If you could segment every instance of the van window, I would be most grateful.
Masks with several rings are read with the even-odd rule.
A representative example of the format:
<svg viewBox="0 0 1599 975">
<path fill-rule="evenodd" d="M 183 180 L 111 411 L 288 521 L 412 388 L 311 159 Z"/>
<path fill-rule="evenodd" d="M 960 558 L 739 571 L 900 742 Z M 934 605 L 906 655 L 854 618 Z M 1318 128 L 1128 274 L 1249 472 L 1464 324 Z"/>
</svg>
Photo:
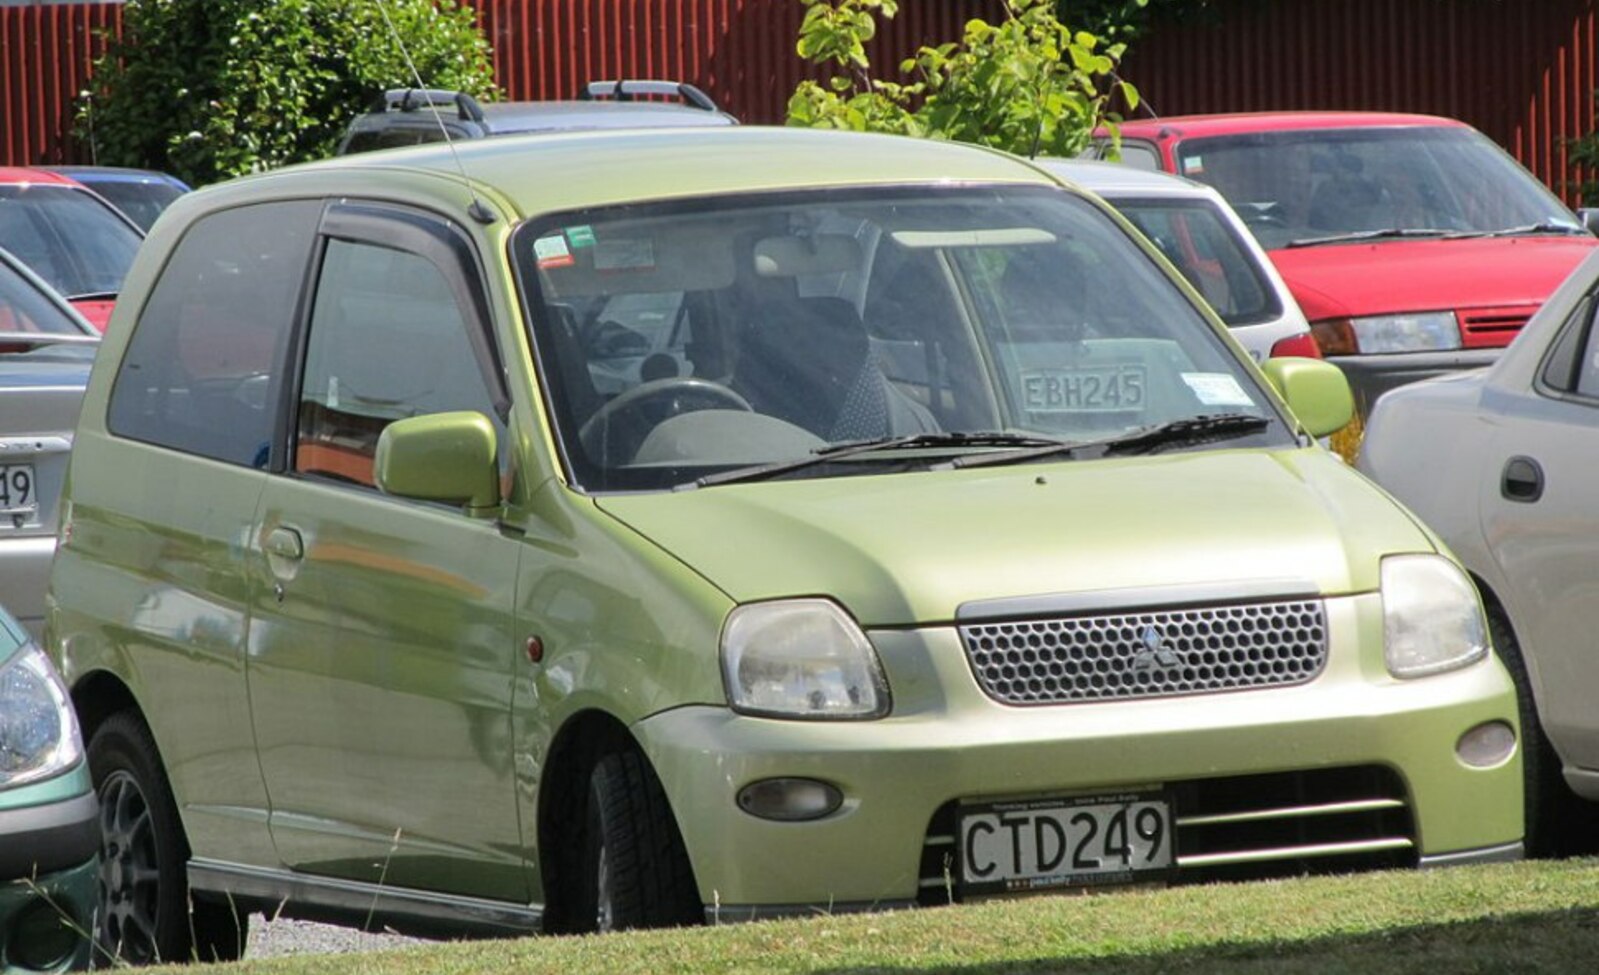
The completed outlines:
<svg viewBox="0 0 1599 975">
<path fill-rule="evenodd" d="M 504 436 L 468 336 L 468 324 L 441 269 L 420 255 L 370 244 L 333 240 L 328 243 L 311 322 L 299 408 L 294 470 L 373 487 L 373 466 L 379 435 L 393 419 L 471 409 L 490 417 Z"/>
<path fill-rule="evenodd" d="M 287 344 L 321 206 L 318 200 L 254 205 L 220 212 L 197 221 L 179 244 L 141 313 L 113 387 L 107 424 L 114 434 L 227 462 L 261 468 L 268 464 Z"/>
</svg>

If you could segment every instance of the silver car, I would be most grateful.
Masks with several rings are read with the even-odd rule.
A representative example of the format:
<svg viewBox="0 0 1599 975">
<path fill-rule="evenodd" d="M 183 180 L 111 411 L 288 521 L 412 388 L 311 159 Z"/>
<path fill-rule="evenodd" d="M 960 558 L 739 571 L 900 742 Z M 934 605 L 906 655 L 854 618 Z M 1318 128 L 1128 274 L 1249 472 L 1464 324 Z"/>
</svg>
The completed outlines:
<svg viewBox="0 0 1599 975">
<path fill-rule="evenodd" d="M 1151 240 L 1215 309 L 1236 338 L 1257 361 L 1284 355 L 1321 357 L 1304 316 L 1282 278 L 1237 214 L 1214 188 L 1183 178 L 1112 163 L 1048 159 L 1038 161 L 1047 170 L 1104 198 Z"/>
<path fill-rule="evenodd" d="M 1593 847 L 1595 809 L 1577 798 L 1599 799 L 1599 594 L 1599 328 L 1599 254 L 1579 265 L 1492 367 L 1401 387 L 1381 396 L 1370 418 L 1358 465 L 1409 506 L 1439 534 L 1474 575 L 1489 617 L 1494 643 L 1519 687 L 1525 748 L 1529 851 L 1572 852 Z"/>
<path fill-rule="evenodd" d="M 99 334 L 53 290 L 8 252 L 0 249 L 0 600 L 37 636 L 44 616 L 44 592 L 56 540 L 57 506 L 78 411 Z"/>
</svg>

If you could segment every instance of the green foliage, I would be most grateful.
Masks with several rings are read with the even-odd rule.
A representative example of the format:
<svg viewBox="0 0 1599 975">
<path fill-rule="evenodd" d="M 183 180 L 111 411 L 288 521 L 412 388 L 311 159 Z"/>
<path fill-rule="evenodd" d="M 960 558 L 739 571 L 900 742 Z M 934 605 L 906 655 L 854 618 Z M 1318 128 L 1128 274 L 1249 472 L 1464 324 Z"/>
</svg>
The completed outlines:
<svg viewBox="0 0 1599 975">
<path fill-rule="evenodd" d="M 1029 155 L 1075 156 L 1086 147 L 1095 128 L 1116 121 L 1108 106 L 1117 94 L 1134 109 L 1139 98 L 1134 87 L 1114 77 L 1124 46 L 1104 46 L 1094 34 L 1071 30 L 1054 15 L 1053 0 L 1004 0 L 1005 17 L 996 25 L 977 18 L 967 22 L 962 41 L 922 47 L 899 67 L 909 81 L 874 79 L 864 45 L 875 35 L 877 15 L 890 19 L 897 11 L 897 0 L 800 0 L 807 7 L 797 46 L 799 55 L 814 64 L 831 66 L 835 73 L 824 83 L 805 81 L 799 85 L 787 104 L 790 125 L 893 133 L 967 142 Z"/>
<path fill-rule="evenodd" d="M 1587 176 L 1573 187 L 1568 176 L 1565 189 L 1569 196 L 1571 189 L 1576 188 L 1581 206 L 1590 207 L 1599 206 L 1599 120 L 1595 120 L 1596 128 L 1582 137 L 1565 140 L 1564 144 L 1567 151 L 1568 170 L 1578 169 Z"/>
<path fill-rule="evenodd" d="M 331 154 L 346 124 L 385 88 L 408 86 L 413 78 L 404 58 L 407 52 L 427 85 L 487 96 L 494 93 L 488 43 L 477 28 L 473 11 L 450 0 L 391 0 L 359 4 L 344 0 L 128 0 L 123 10 L 122 34 L 95 63 L 90 90 L 79 97 L 78 136 L 93 146 L 97 163 L 160 168 L 197 185 Z"/>
<path fill-rule="evenodd" d="M 1112 40 L 1128 41 L 1146 32 L 1155 16 L 1178 21 L 1190 19 L 1196 16 L 1215 17 L 1220 0 L 1057 0 L 1057 14 L 1064 19 L 1069 17 L 1085 28 Z"/>
</svg>

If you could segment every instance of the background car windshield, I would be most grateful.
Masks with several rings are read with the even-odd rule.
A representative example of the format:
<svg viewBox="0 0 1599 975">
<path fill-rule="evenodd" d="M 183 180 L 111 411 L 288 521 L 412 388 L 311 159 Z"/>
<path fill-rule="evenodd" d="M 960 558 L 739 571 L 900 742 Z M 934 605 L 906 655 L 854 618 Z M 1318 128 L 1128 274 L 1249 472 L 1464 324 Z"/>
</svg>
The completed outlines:
<svg viewBox="0 0 1599 975">
<path fill-rule="evenodd" d="M 108 200 L 142 228 L 148 231 L 165 208 L 186 192 L 174 184 L 154 179 L 138 180 L 122 179 L 118 180 L 101 180 L 93 183 L 92 189 Z"/>
<path fill-rule="evenodd" d="M 1548 191 L 1487 138 L 1471 130 L 1448 127 L 1399 127 L 1282 131 L 1182 141 L 1176 150 L 1179 173 L 1218 188 L 1266 248 L 1284 247 L 1289 241 L 1370 230 L 1399 229 L 1486 232 L 1550 222 L 1577 227 L 1572 214 Z"/>
<path fill-rule="evenodd" d="M 1273 416 L 1266 397 L 1196 308 L 1122 229 L 1090 203 L 1060 191 L 943 187 L 913 190 L 835 191 L 695 201 L 568 214 L 521 228 L 513 243 L 562 442 L 575 482 L 588 489 L 662 489 L 717 469 L 804 458 L 826 445 L 904 435 L 1003 431 L 1071 440 L 1097 439 L 1193 415 L 1236 412 Z M 814 473 L 837 475 L 842 463 Z"/>
<path fill-rule="evenodd" d="M 34 184 L 0 184 L 0 243 L 65 297 L 117 293 L 141 241 L 140 235 L 108 205 L 83 189 Z"/>
<path fill-rule="evenodd" d="M 1146 199 L 1116 199 L 1113 205 L 1148 237 L 1216 310 L 1229 326 L 1247 325 L 1275 319 L 1283 310 L 1257 261 L 1214 204 L 1202 201 L 1177 201 Z"/>
<path fill-rule="evenodd" d="M 83 329 L 27 280 L 6 264 L 0 262 L 0 340 L 7 333 L 86 335 Z"/>
</svg>

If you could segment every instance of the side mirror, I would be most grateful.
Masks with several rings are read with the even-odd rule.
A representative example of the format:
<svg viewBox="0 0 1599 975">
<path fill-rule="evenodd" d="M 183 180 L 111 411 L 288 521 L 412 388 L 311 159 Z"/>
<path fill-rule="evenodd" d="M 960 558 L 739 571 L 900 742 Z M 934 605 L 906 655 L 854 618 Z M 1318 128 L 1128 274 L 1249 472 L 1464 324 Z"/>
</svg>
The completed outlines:
<svg viewBox="0 0 1599 975">
<path fill-rule="evenodd" d="M 480 412 L 462 411 L 417 416 L 394 421 L 380 435 L 374 461 L 374 480 L 381 491 L 400 497 L 462 504 L 470 514 L 484 514 L 496 509 L 501 500 L 496 435 L 492 422 Z"/>
<path fill-rule="evenodd" d="M 1340 430 L 1353 419 L 1355 410 L 1353 397 L 1347 378 L 1336 365 L 1322 360 L 1292 357 L 1273 357 L 1262 363 L 1262 369 L 1269 381 L 1312 437 L 1321 438 Z"/>
<path fill-rule="evenodd" d="M 1599 208 L 1581 208 L 1577 210 L 1577 215 L 1585 228 L 1591 233 L 1599 236 Z"/>
</svg>

